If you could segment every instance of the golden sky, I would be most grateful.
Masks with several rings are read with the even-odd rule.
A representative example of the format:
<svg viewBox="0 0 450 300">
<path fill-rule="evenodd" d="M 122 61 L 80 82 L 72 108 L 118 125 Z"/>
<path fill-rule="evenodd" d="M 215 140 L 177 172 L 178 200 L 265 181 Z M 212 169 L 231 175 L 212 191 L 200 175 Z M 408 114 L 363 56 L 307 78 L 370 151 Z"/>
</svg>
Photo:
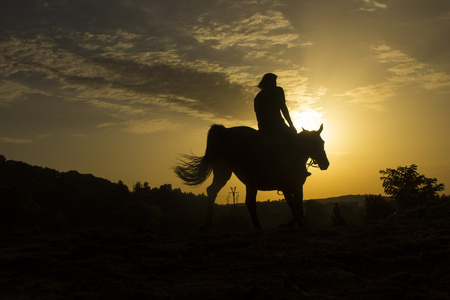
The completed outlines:
<svg viewBox="0 0 450 300">
<path fill-rule="evenodd" d="M 446 0 L 313 0 L 270 1 L 266 0 L 230 1 L 212 0 L 185 1 L 163 0 L 47 1 L 3 0 L 0 12 L 0 153 L 7 158 L 64 171 L 75 170 L 131 185 L 137 181 L 148 182 L 152 188 L 168 183 L 187 192 L 203 193 L 208 183 L 196 188 L 185 187 L 171 169 L 180 153 L 204 154 L 208 128 L 215 123 L 227 126 L 257 126 L 253 110 L 253 99 L 258 91 L 256 86 L 264 73 L 272 72 L 278 75 L 278 84 L 284 88 L 288 106 L 297 128 L 316 129 L 324 123 L 323 137 L 330 164 L 328 171 L 313 170 L 304 187 L 305 199 L 311 199 L 353 194 L 383 194 L 378 170 L 417 163 L 419 172 L 449 186 L 450 182 L 450 116 L 450 2 Z M 225 203 L 231 186 L 237 186 L 243 200 L 246 188 L 233 177 L 218 197 L 218 203 Z M 282 198 L 275 193 L 259 193 L 259 200 Z"/>
</svg>

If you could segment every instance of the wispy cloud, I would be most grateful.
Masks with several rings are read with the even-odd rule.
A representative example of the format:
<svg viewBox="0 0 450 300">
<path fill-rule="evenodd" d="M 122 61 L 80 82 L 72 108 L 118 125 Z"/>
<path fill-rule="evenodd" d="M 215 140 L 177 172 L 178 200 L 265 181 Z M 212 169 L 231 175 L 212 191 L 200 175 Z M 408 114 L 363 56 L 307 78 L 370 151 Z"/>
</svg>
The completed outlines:
<svg viewBox="0 0 450 300">
<path fill-rule="evenodd" d="M 261 56 L 270 57 L 268 52 L 275 47 L 280 46 L 282 51 L 291 47 L 299 46 L 301 42 L 298 35 L 289 22 L 279 11 L 270 10 L 265 14 L 257 13 L 246 18 L 231 23 L 223 24 L 217 23 L 213 20 L 204 17 L 200 18 L 201 24 L 194 26 L 191 30 L 192 35 L 201 43 L 206 43 L 217 49 L 224 49 L 232 47 L 237 47 L 249 51 L 246 55 L 248 57 L 257 58 Z"/>
<path fill-rule="evenodd" d="M 10 144 L 29 144 L 33 142 L 32 140 L 28 139 L 11 138 L 9 137 L 0 137 L 0 142 Z"/>
<path fill-rule="evenodd" d="M 157 119 L 153 120 L 135 120 L 129 121 L 124 124 L 123 131 L 128 132 L 134 134 L 140 134 L 156 132 L 163 131 L 170 131 L 174 130 L 178 127 L 176 123 L 172 122 L 167 119 Z"/>
<path fill-rule="evenodd" d="M 359 10 L 372 12 L 382 9 L 386 9 L 387 8 L 387 4 L 385 4 L 379 1 L 373 0 L 358 0 L 364 5 Z"/>
<path fill-rule="evenodd" d="M 339 96 L 351 98 L 347 102 L 363 105 L 376 110 L 383 110 L 384 107 L 382 103 L 396 95 L 399 89 L 406 86 L 413 86 L 417 88 L 421 88 L 436 92 L 440 92 L 443 88 L 447 93 L 450 86 L 450 75 L 446 73 L 435 71 L 430 65 L 423 63 L 403 52 L 395 49 L 385 44 L 371 46 L 374 54 L 373 59 L 379 63 L 387 66 L 386 71 L 387 76 L 383 82 L 366 86 L 358 87 L 340 94 Z"/>
<path fill-rule="evenodd" d="M 450 75 L 446 73 L 435 71 L 430 65 L 423 63 L 401 51 L 393 49 L 386 45 L 378 45 L 373 47 L 375 54 L 375 58 L 382 63 L 391 63 L 396 64 L 392 67 L 388 68 L 388 72 L 394 74 L 387 80 L 399 84 L 410 84 L 419 85 L 427 89 L 435 89 L 443 87 L 450 87 Z"/>
<path fill-rule="evenodd" d="M 145 113 L 142 109 L 138 109 L 134 108 L 131 106 L 127 105 L 123 105 L 111 103 L 94 99 L 90 100 L 87 100 L 88 103 L 98 108 L 105 109 L 107 109 L 127 114 L 137 114 L 141 115 Z"/>
<path fill-rule="evenodd" d="M 180 125 L 167 119 L 155 119 L 153 120 L 130 120 L 122 122 L 114 122 L 101 124 L 96 127 L 101 128 L 120 128 L 121 131 L 133 134 L 145 134 L 163 131 L 173 131 Z"/>
<path fill-rule="evenodd" d="M 350 103 L 362 105 L 377 111 L 381 111 L 384 110 L 383 102 L 389 99 L 395 95 L 395 86 L 391 83 L 388 82 L 375 85 L 371 85 L 357 88 L 347 91 L 342 94 L 338 95 L 344 97 L 351 99 L 347 101 Z"/>
<path fill-rule="evenodd" d="M 49 95 L 51 94 L 43 90 L 33 89 L 28 87 L 20 83 L 8 80 L 6 81 L 0 81 L 0 105 L 7 105 L 18 99 L 20 100 L 22 96 L 27 95 L 38 94 L 45 95 Z"/>
</svg>

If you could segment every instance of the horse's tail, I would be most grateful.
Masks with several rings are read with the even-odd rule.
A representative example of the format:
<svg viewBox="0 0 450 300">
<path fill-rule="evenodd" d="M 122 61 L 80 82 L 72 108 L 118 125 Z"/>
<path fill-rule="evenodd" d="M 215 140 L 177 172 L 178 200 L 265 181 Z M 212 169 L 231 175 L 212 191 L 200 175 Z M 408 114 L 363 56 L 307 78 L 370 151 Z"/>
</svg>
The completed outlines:
<svg viewBox="0 0 450 300">
<path fill-rule="evenodd" d="M 193 186 L 202 184 L 210 175 L 213 169 L 213 164 L 217 159 L 221 152 L 222 144 L 221 134 L 225 129 L 225 127 L 221 125 L 212 125 L 208 133 L 207 140 L 207 144 L 204 156 L 184 155 L 177 166 L 174 167 L 174 172 L 183 180 L 185 184 Z"/>
</svg>

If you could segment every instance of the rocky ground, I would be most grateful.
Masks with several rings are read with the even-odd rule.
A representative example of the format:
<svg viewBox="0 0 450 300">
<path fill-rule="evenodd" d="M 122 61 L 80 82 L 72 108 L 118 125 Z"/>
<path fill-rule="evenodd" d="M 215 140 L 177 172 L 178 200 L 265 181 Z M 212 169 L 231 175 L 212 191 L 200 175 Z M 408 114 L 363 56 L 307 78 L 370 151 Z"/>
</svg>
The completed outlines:
<svg viewBox="0 0 450 300">
<path fill-rule="evenodd" d="M 17 228 L 0 229 L 0 299 L 450 299 L 450 219 L 434 221 L 400 221 L 358 226 L 282 230 L 252 231 L 235 229 L 227 232 L 217 230 L 206 233 L 191 231 L 112 231 L 73 229 L 53 230 Z"/>
</svg>

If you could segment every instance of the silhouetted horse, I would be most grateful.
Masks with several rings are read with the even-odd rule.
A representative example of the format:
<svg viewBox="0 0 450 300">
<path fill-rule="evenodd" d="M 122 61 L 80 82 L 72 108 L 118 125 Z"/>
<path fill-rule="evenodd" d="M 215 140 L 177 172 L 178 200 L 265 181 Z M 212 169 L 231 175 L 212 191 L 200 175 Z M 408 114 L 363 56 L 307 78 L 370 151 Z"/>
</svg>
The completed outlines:
<svg viewBox="0 0 450 300">
<path fill-rule="evenodd" d="M 204 182 L 213 171 L 213 182 L 207 189 L 208 204 L 206 222 L 204 229 L 209 229 L 212 224 L 212 211 L 217 194 L 230 178 L 233 172 L 246 186 L 246 197 L 245 201 L 256 230 L 261 228 L 256 212 L 256 198 L 257 190 L 275 190 L 282 191 L 294 217 L 293 221 L 288 224 L 292 227 L 297 223 L 300 227 L 303 217 L 303 185 L 307 176 L 306 164 L 309 157 L 319 164 L 320 170 L 327 170 L 329 163 L 324 148 L 324 142 L 320 136 L 323 129 L 323 124 L 318 131 L 310 131 L 304 130 L 293 137 L 291 144 L 287 147 L 274 138 L 248 127 L 238 127 L 226 128 L 221 125 L 213 125 L 208 133 L 205 155 L 201 157 L 185 155 L 178 166 L 174 168 L 175 173 L 188 185 L 198 185 Z"/>
</svg>

